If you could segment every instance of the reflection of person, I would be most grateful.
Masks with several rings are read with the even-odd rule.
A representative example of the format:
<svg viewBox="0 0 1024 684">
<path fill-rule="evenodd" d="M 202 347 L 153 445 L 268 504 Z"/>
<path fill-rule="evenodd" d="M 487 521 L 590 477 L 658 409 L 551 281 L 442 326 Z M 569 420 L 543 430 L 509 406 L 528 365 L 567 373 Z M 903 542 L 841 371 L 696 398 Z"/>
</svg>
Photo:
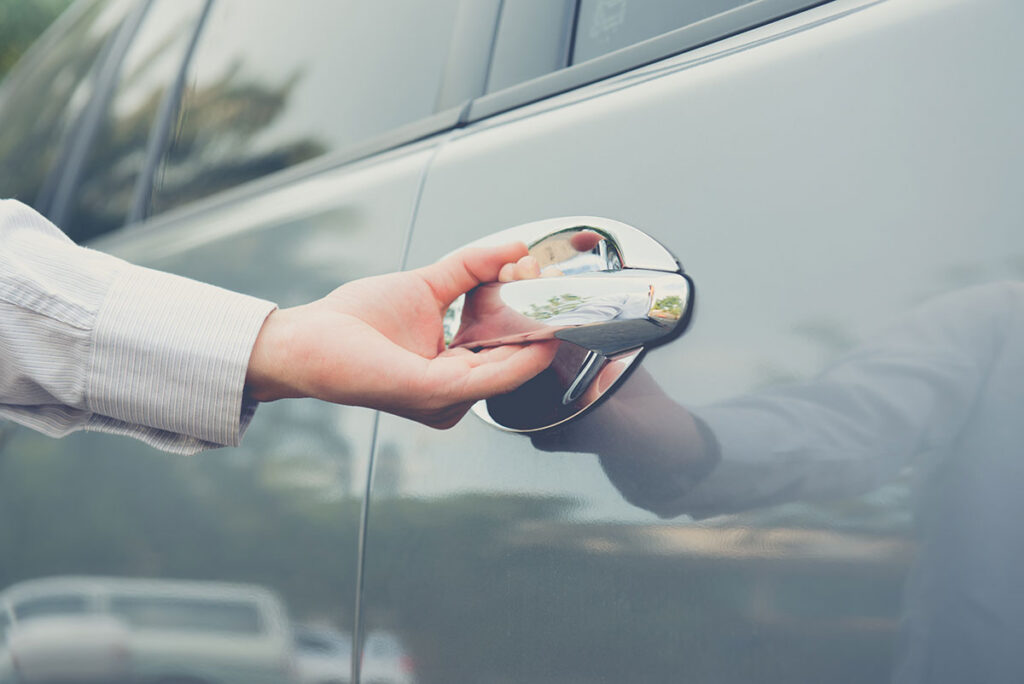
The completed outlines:
<svg viewBox="0 0 1024 684">
<path fill-rule="evenodd" d="M 176 276 L 131 265 L 112 256 L 76 246 L 46 219 L 17 201 L 0 201 L 0 415 L 56 437 L 81 429 L 132 435 L 162 449 L 188 454 L 208 447 L 237 444 L 258 402 L 290 397 L 308 397 L 384 410 L 437 427 L 451 427 L 477 399 L 509 391 L 540 371 L 550 360 L 547 345 L 500 347 L 477 352 L 444 349 L 441 317 L 454 299 L 479 283 L 496 280 L 504 266 L 506 276 L 525 276 L 531 268 L 524 244 L 463 251 L 428 267 L 349 282 L 319 301 L 280 311 L 271 303 Z"/>
<path fill-rule="evenodd" d="M 705 516 L 797 500 L 818 500 L 860 494 L 885 481 L 908 464 L 914 466 L 919 537 L 918 555 L 906 587 L 901 655 L 895 676 L 896 682 L 1024 682 L 1024 538 L 1019 529 L 1024 513 L 1024 283 L 1014 282 L 979 286 L 947 294 L 914 309 L 884 335 L 845 358 L 814 380 L 740 397 L 691 411 L 669 400 L 648 375 L 636 374 L 593 414 L 555 434 L 534 438 L 541 448 L 597 452 L 608 475 L 628 500 L 667 517 L 686 513 Z"/>
</svg>

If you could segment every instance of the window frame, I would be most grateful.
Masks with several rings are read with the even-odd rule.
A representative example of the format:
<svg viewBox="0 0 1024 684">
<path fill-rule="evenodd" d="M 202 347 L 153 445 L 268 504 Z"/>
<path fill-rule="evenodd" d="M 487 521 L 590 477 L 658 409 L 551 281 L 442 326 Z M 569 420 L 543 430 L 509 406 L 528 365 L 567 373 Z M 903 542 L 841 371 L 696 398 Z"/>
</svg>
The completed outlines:
<svg viewBox="0 0 1024 684">
<path fill-rule="evenodd" d="M 574 39 L 579 11 L 579 0 L 574 0 L 575 10 L 564 28 L 569 34 L 563 68 L 483 96 L 473 102 L 467 117 L 467 122 L 474 122 L 650 64 L 672 56 L 679 55 L 833 1 L 829 0 L 758 0 L 580 63 L 569 64 L 574 48 Z M 522 35 L 505 33 L 499 38 L 520 47 L 495 44 L 495 54 L 507 54 L 509 59 L 524 59 L 523 53 L 536 48 Z M 509 68 L 499 62 L 494 68 Z"/>
<path fill-rule="evenodd" d="M 134 189 L 132 210 L 126 219 L 125 228 L 143 223 L 160 216 L 185 214 L 199 208 L 236 200 L 242 196 L 289 184 L 318 173 L 408 145 L 456 128 L 464 123 L 470 106 L 485 90 L 503 0 L 460 0 L 442 76 L 436 96 L 434 113 L 351 145 L 247 181 L 187 204 L 154 214 L 150 207 L 154 183 L 179 114 L 184 86 L 194 54 L 213 3 L 239 0 L 209 0 L 179 71 L 179 79 L 168 92 L 150 136 L 145 164 Z"/>
<path fill-rule="evenodd" d="M 74 123 L 68 140 L 64 141 L 56 163 L 43 187 L 44 194 L 48 186 L 53 188 L 52 195 L 40 204 L 40 211 L 58 226 L 63 226 L 77 189 L 87 156 L 91 149 L 105 113 L 115 91 L 122 63 L 139 30 L 153 0 L 137 0 L 136 6 L 114 32 L 104 49 L 106 53 L 100 66 L 95 89 L 78 120 Z"/>
</svg>

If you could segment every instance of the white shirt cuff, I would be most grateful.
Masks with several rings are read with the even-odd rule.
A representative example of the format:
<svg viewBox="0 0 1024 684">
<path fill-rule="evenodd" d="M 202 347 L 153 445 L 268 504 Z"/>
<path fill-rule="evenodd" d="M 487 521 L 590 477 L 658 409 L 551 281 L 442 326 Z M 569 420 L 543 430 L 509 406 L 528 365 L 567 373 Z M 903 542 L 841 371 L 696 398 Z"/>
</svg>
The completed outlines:
<svg viewBox="0 0 1024 684">
<path fill-rule="evenodd" d="M 243 398 L 244 381 L 252 346 L 265 320 L 275 307 L 273 303 L 174 275 L 130 265 L 114 281 L 98 313 L 93 334 L 93 354 L 86 381 L 86 402 L 94 417 L 88 428 L 118 432 L 118 424 L 153 427 L 150 437 L 135 435 L 161 448 L 188 454 L 213 445 L 237 446 L 256 404 Z"/>
</svg>

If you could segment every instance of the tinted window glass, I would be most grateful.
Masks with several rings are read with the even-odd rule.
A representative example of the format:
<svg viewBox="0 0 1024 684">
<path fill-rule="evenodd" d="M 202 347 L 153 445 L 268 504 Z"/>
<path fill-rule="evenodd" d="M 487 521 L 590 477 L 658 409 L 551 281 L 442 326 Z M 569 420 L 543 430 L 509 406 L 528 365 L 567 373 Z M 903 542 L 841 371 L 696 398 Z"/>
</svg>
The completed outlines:
<svg viewBox="0 0 1024 684">
<path fill-rule="evenodd" d="M 257 606 L 251 602 L 218 600 L 133 596 L 115 596 L 111 602 L 111 612 L 137 628 L 195 632 L 222 632 L 244 634 L 257 634 L 261 632 L 261 623 Z"/>
<path fill-rule="evenodd" d="M 247 0 L 215 3 L 193 56 L 177 129 L 157 178 L 151 211 L 159 212 L 314 157 L 347 147 L 434 112 L 459 0 L 308 0 L 298 5 L 271 0 Z"/>
<path fill-rule="evenodd" d="M 99 62 L 105 45 L 136 3 L 132 0 L 97 1 L 73 7 L 74 17 L 64 20 L 64 29 L 48 33 L 5 83 L 0 116 L 0 196 L 16 198 L 39 207 L 40 194 L 49 171 L 57 161 L 61 146 L 94 91 Z"/>
<path fill-rule="evenodd" d="M 177 76 L 203 6 L 203 0 L 161 0 L 150 7 L 136 37 L 121 66 L 118 82 L 110 103 L 97 130 L 82 172 L 71 210 L 62 227 L 76 240 L 82 241 L 122 225 L 130 210 L 135 183 L 145 161 L 147 140 L 165 93 Z"/>
<path fill-rule="evenodd" d="M 688 0 L 684 2 L 650 2 L 646 0 L 581 0 L 572 61 L 578 63 L 682 27 L 742 5 L 748 4 L 751 0 Z"/>
<path fill-rule="evenodd" d="M 14 613 L 17 620 L 24 621 L 39 617 L 75 615 L 86 613 L 88 608 L 86 597 L 78 594 L 66 594 L 62 595 L 54 595 L 30 599 L 20 602 L 14 606 Z"/>
</svg>

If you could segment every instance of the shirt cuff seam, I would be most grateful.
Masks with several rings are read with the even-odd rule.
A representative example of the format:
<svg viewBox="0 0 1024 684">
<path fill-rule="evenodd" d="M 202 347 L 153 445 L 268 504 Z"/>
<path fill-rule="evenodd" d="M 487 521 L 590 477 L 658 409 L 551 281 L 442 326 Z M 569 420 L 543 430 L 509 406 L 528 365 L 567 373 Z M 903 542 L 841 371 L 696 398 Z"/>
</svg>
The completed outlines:
<svg viewBox="0 0 1024 684">
<path fill-rule="evenodd" d="M 272 303 L 178 276 L 132 265 L 115 278 L 99 310 L 91 338 L 92 348 L 86 385 L 86 405 L 91 412 L 127 423 L 188 436 L 215 444 L 237 446 L 252 414 L 243 397 L 244 381 L 253 344 L 267 316 L 277 307 Z"/>
</svg>

